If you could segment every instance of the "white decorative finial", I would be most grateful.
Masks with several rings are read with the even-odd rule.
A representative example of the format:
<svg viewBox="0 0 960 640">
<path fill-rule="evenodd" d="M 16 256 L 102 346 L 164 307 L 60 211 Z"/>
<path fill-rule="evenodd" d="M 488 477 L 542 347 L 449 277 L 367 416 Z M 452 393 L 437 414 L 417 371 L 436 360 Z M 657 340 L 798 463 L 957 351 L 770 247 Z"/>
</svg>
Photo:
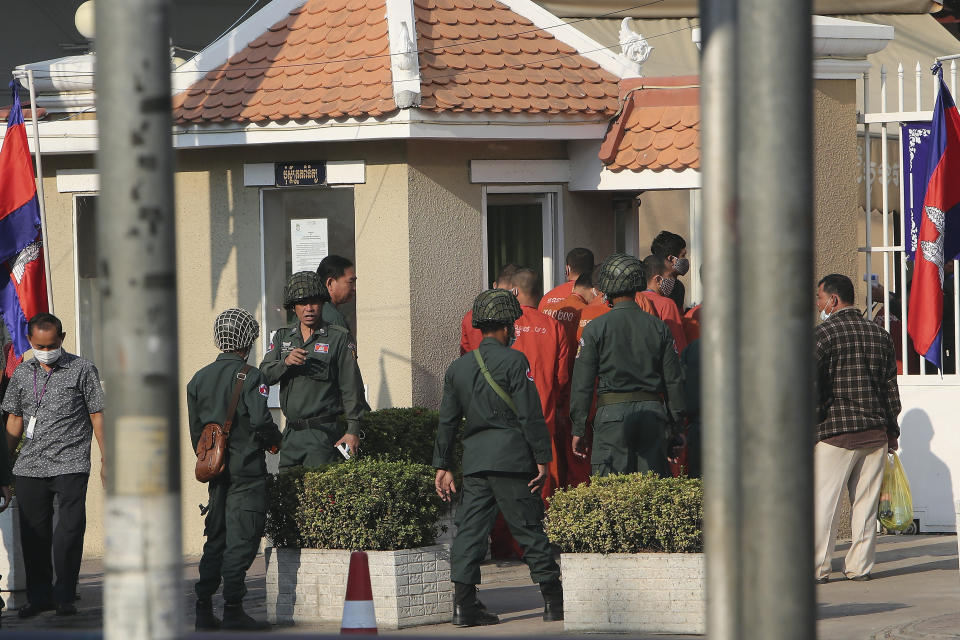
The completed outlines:
<svg viewBox="0 0 960 640">
<path fill-rule="evenodd" d="M 641 77 L 643 65 L 651 55 L 653 48 L 642 35 L 632 29 L 632 18 L 628 17 L 623 19 L 620 30 L 619 42 L 622 50 L 620 57 L 623 70 L 623 77 Z"/>
<path fill-rule="evenodd" d="M 405 71 L 412 71 L 418 67 L 418 59 L 416 55 L 416 46 L 412 40 L 407 23 L 401 21 L 401 46 L 403 53 L 399 58 L 398 63 L 399 68 Z"/>
</svg>

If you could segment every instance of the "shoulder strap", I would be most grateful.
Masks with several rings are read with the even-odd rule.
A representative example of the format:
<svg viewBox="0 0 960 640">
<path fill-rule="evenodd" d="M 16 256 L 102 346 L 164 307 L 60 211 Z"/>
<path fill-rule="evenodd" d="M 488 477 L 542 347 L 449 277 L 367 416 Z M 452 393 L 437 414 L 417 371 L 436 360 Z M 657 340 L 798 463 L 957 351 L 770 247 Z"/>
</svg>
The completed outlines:
<svg viewBox="0 0 960 640">
<path fill-rule="evenodd" d="M 233 392 L 231 397 L 225 422 L 223 426 L 223 431 L 225 435 L 229 435 L 235 415 L 236 410 L 246 376 L 247 372 L 252 368 L 250 364 L 245 364 L 241 370 L 236 375 L 236 381 L 233 388 Z"/>
<path fill-rule="evenodd" d="M 486 366 L 478 348 L 473 350 L 474 355 L 482 373 L 490 386 L 497 394 L 510 408 L 515 414 L 519 413 L 513 400 L 507 393 L 494 379 Z"/>
</svg>

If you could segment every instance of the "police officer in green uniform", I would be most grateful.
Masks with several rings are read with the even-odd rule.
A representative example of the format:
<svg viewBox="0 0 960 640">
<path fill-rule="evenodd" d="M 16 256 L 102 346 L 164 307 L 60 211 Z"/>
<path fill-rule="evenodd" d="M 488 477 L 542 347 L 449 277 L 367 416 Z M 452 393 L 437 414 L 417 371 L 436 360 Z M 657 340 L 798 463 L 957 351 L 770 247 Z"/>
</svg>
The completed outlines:
<svg viewBox="0 0 960 640">
<path fill-rule="evenodd" d="M 271 628 L 268 623 L 257 621 L 244 612 L 241 601 L 246 593 L 245 576 L 257 553 L 264 532 L 266 505 L 266 470 L 264 451 L 280 445 L 281 435 L 267 407 L 268 386 L 260 370 L 252 367 L 244 374 L 242 370 L 254 342 L 259 334 L 259 325 L 249 313 L 242 309 L 227 309 L 216 318 L 214 329 L 215 344 L 221 353 L 214 362 L 197 372 L 187 386 L 187 403 L 191 438 L 195 449 L 206 423 L 224 424 L 236 380 L 243 379 L 242 388 L 228 440 L 226 471 L 209 483 L 209 502 L 206 509 L 205 534 L 207 538 L 199 566 L 199 579 L 195 586 L 196 598 L 196 631 L 223 629 L 242 630 L 262 630 Z M 224 607 L 222 624 L 213 614 L 212 597 L 220 585 L 222 577 Z"/>
<path fill-rule="evenodd" d="M 484 336 L 479 348 L 454 361 L 446 371 L 433 464 L 437 470 L 435 482 L 438 495 L 447 502 L 457 490 L 451 470 L 455 440 L 464 417 L 462 502 L 457 512 L 457 533 L 453 543 L 451 576 L 455 589 L 454 625 L 464 627 L 499 623 L 498 617 L 489 613 L 476 597 L 476 586 L 481 580 L 480 567 L 498 511 L 502 513 L 515 539 L 522 547 L 533 581 L 539 583 L 545 602 L 543 620 L 563 620 L 563 604 L 560 572 L 542 525 L 544 512 L 540 492 L 552 455 L 550 438 L 542 413 L 539 396 L 525 355 L 508 347 L 514 340 L 514 323 L 522 314 L 517 298 L 506 290 L 487 290 L 474 301 L 472 323 Z"/>
<path fill-rule="evenodd" d="M 584 459 L 588 453 L 583 439 L 597 379 L 597 402 L 591 458 L 592 474 L 601 476 L 650 470 L 668 476 L 667 443 L 676 446 L 681 435 L 667 433 L 673 429 L 679 429 L 684 408 L 682 370 L 674 341 L 668 327 L 659 319 L 643 311 L 635 302 L 635 294 L 646 286 L 642 263 L 634 257 L 614 253 L 601 264 L 598 271 L 598 285 L 612 307 L 611 311 L 591 321 L 583 331 L 573 370 L 571 391 L 572 445 L 575 454 Z M 669 415 L 664 404 L 664 396 L 669 407 Z"/>
<path fill-rule="evenodd" d="M 296 312 L 297 322 L 276 332 L 260 367 L 269 385 L 280 383 L 280 404 L 287 421 L 284 432 L 279 464 L 281 470 L 297 466 L 316 467 L 345 459 L 336 447 L 346 443 L 352 455 L 359 449 L 360 418 L 369 409 L 364 398 L 364 387 L 357 361 L 355 341 L 349 332 L 340 326 L 329 324 L 322 319 L 322 307 L 330 301 L 326 289 L 314 272 L 293 273 L 284 289 L 284 307 Z M 345 414 L 347 427 L 346 434 L 340 432 L 337 422 L 339 414 Z"/>
</svg>

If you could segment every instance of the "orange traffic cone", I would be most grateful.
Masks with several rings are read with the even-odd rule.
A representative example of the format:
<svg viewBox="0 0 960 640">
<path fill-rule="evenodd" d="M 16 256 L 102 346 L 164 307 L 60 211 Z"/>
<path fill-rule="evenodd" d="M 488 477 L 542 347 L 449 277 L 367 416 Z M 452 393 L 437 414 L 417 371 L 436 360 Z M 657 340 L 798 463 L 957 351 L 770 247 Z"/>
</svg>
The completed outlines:
<svg viewBox="0 0 960 640">
<path fill-rule="evenodd" d="M 346 593 L 341 624 L 341 634 L 378 634 L 377 629 L 367 554 L 362 551 L 356 551 L 351 554 Z"/>
</svg>

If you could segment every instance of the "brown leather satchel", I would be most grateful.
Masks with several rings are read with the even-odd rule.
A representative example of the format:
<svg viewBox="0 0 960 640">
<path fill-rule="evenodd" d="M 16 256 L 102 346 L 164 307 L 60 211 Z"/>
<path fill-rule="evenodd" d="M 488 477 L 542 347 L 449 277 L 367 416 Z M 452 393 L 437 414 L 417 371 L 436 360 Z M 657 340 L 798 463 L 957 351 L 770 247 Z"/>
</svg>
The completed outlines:
<svg viewBox="0 0 960 640">
<path fill-rule="evenodd" d="M 205 425 L 196 448 L 197 459 L 195 470 L 195 476 L 198 481 L 205 483 L 210 481 L 223 473 L 226 467 L 227 447 L 227 442 L 247 372 L 252 368 L 248 363 L 237 374 L 224 425 L 212 422 Z"/>
</svg>

